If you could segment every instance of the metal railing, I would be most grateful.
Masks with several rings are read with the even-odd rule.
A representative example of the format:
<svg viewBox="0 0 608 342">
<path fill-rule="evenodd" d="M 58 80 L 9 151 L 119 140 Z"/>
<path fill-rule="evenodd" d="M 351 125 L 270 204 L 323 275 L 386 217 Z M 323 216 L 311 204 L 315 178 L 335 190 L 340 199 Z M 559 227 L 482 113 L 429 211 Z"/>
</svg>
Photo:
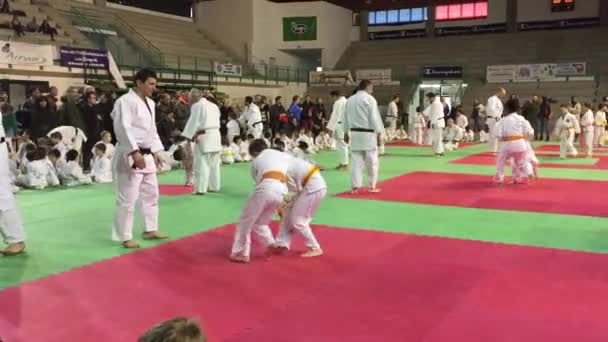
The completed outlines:
<svg viewBox="0 0 608 342">
<path fill-rule="evenodd" d="M 135 44 L 136 46 L 144 48 L 146 52 L 148 52 L 149 56 L 152 60 L 153 66 L 158 67 L 163 67 L 165 64 L 163 53 L 151 42 L 140 33 L 130 24 L 125 20 L 117 14 L 113 14 L 114 21 L 119 27 L 119 33 L 125 36 L 129 39 L 136 42 Z"/>
<path fill-rule="evenodd" d="M 77 20 L 81 21 L 93 31 L 94 36 L 89 36 L 94 44 L 99 48 L 106 49 L 110 50 L 115 57 L 118 63 L 122 62 L 122 52 L 119 46 L 115 42 L 110 39 L 105 39 L 105 34 L 101 31 L 100 27 L 96 23 L 83 13 L 74 7 L 70 9 L 72 14 Z"/>
</svg>

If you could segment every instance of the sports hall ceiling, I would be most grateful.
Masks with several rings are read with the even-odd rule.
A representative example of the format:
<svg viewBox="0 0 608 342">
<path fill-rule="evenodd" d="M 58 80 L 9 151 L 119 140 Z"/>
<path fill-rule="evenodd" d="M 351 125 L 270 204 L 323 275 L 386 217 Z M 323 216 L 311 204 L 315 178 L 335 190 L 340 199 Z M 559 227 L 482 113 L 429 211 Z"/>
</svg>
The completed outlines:
<svg viewBox="0 0 608 342">
<path fill-rule="evenodd" d="M 433 0 L 324 0 L 326 1 L 347 8 L 354 10 L 371 9 L 385 9 L 396 8 L 415 7 L 428 5 Z M 317 0 L 269 0 L 278 3 L 283 3 L 309 1 L 319 1 Z"/>
</svg>

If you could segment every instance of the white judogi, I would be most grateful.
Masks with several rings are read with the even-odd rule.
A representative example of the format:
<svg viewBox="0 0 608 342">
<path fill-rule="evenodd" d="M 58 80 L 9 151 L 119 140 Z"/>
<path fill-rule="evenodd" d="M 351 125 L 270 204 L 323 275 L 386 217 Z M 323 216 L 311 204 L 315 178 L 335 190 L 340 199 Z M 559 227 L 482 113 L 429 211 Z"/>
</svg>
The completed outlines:
<svg viewBox="0 0 608 342">
<path fill-rule="evenodd" d="M 287 183 L 289 192 L 293 200 L 287 207 L 284 212 L 277 237 L 277 246 L 285 247 L 289 249 L 291 244 L 293 234 L 295 230 L 304 238 L 306 247 L 310 249 L 320 249 L 320 246 L 315 237 L 310 227 L 310 223 L 321 201 L 325 197 L 327 190 L 327 186 L 317 167 L 310 163 L 301 159 L 295 158 L 291 160 L 287 173 L 288 179 Z"/>
<path fill-rule="evenodd" d="M 82 130 L 76 127 L 70 126 L 60 126 L 50 131 L 47 135 L 49 137 L 55 132 L 60 132 L 62 136 L 62 142 L 70 149 L 74 149 L 80 152 L 83 144 L 87 141 L 87 137 Z"/>
<path fill-rule="evenodd" d="M 586 156 L 591 156 L 593 152 L 593 142 L 594 126 L 595 120 L 593 112 L 591 110 L 587 110 L 586 112 L 582 114 L 580 124 L 582 132 L 581 140 L 582 138 Z"/>
<path fill-rule="evenodd" d="M 497 122 L 501 119 L 504 109 L 502 102 L 498 96 L 494 95 L 488 99 L 487 104 L 485 109 L 486 117 L 486 123 L 489 128 L 489 134 L 488 139 L 489 151 L 495 153 L 498 151 L 498 139 L 496 136 L 496 132 L 495 127 Z"/>
<path fill-rule="evenodd" d="M 431 132 L 431 140 L 433 148 L 434 153 L 437 155 L 444 154 L 443 131 L 445 127 L 444 110 L 444 106 L 441 102 L 439 96 L 436 96 L 433 101 L 424 111 L 424 115 L 429 118 L 431 126 L 430 128 Z"/>
<path fill-rule="evenodd" d="M 95 157 L 92 164 L 92 169 L 91 174 L 94 179 L 94 183 L 111 183 L 113 180 L 112 171 L 112 167 L 110 159 L 105 155 L 100 157 Z"/>
<path fill-rule="evenodd" d="M 145 232 L 158 231 L 158 206 L 159 192 L 157 176 L 157 169 L 153 154 L 144 154 L 145 169 L 134 169 L 131 153 L 140 149 L 148 149 L 155 154 L 164 150 L 163 146 L 157 132 L 155 121 L 155 103 L 149 98 L 143 99 L 132 88 L 128 93 L 122 96 L 116 101 L 112 114 L 114 129 L 116 135 L 117 143 L 113 160 L 113 170 L 117 188 L 116 210 L 114 219 L 113 236 L 114 241 L 128 241 L 132 239 L 133 221 L 133 214 L 138 198 L 143 219 Z"/>
<path fill-rule="evenodd" d="M 28 161 L 26 168 L 25 174 L 20 175 L 17 180 L 18 185 L 34 189 L 43 189 L 49 186 L 58 186 L 60 183 L 52 163 L 47 159 Z"/>
<path fill-rule="evenodd" d="M 513 178 L 516 182 L 519 177 L 520 171 L 525 169 L 526 165 L 526 158 L 528 146 L 526 139 L 534 136 L 534 131 L 528 121 L 524 118 L 516 113 L 512 113 L 499 121 L 496 126 L 496 138 L 502 140 L 500 151 L 497 157 L 497 171 L 496 180 L 501 183 L 504 179 L 504 167 L 507 160 L 513 159 Z"/>
<path fill-rule="evenodd" d="M 386 119 L 388 126 L 387 133 L 387 137 L 389 141 L 394 139 L 395 131 L 397 127 L 398 113 L 398 107 L 396 102 L 395 101 L 391 101 L 388 105 L 386 117 Z"/>
<path fill-rule="evenodd" d="M 349 144 L 345 142 L 344 137 L 345 132 L 343 122 L 345 114 L 347 99 L 343 96 L 342 96 L 334 102 L 332 109 L 332 113 L 329 121 L 326 128 L 333 132 L 333 138 L 335 139 L 336 147 L 336 151 L 339 163 L 340 166 L 349 164 Z"/>
<path fill-rule="evenodd" d="M 90 184 L 93 182 L 89 176 L 85 176 L 81 167 L 77 161 L 69 161 L 62 165 L 58 171 L 60 180 L 63 185 L 69 186 L 73 186 Z"/>
<path fill-rule="evenodd" d="M 227 124 L 227 133 L 228 143 L 231 144 L 233 143 L 233 140 L 235 136 L 240 136 L 240 126 L 238 121 L 236 120 L 230 120 Z"/>
<path fill-rule="evenodd" d="M 557 128 L 559 132 L 560 140 L 560 158 L 565 158 L 569 152 L 572 156 L 576 156 L 578 153 L 574 146 L 574 141 L 576 126 L 578 121 L 574 115 L 570 113 L 564 115 L 560 124 Z"/>
<path fill-rule="evenodd" d="M 60 157 L 61 159 L 65 159 L 65 156 L 68 151 L 69 150 L 67 145 L 62 141 L 60 141 L 51 148 L 53 149 L 57 149 L 60 153 Z"/>
<path fill-rule="evenodd" d="M 247 258 L 250 256 L 251 232 L 255 232 L 261 243 L 266 247 L 274 244 L 274 239 L 271 231 L 268 225 L 271 221 L 274 214 L 280 206 L 283 196 L 287 194 L 287 187 L 285 183 L 289 166 L 292 161 L 293 157 L 288 154 L 272 149 L 266 149 L 253 160 L 251 167 L 251 173 L 256 185 L 254 192 L 249 198 L 245 206 L 242 211 L 240 218 L 235 230 L 235 234 L 232 249 L 232 255 L 240 255 Z M 278 176 L 284 177 L 283 180 L 278 180 L 271 177 Z"/>
<path fill-rule="evenodd" d="M 223 164 L 232 164 L 236 161 L 235 160 L 232 149 L 228 146 L 224 146 L 223 148 L 222 146 L 221 156 L 221 160 Z"/>
<path fill-rule="evenodd" d="M 378 176 L 378 136 L 384 133 L 384 127 L 381 116 L 379 112 L 376 99 L 365 91 L 361 90 L 347 100 L 345 114 L 343 122 L 345 131 L 350 134 L 351 144 L 351 156 L 352 160 L 351 175 L 351 184 L 353 189 L 359 189 L 362 185 L 362 172 L 364 165 L 367 170 L 369 187 L 375 189 Z"/>
<path fill-rule="evenodd" d="M 9 162 L 8 144 L 5 142 L 0 144 L 0 234 L 3 240 L 10 244 L 22 242 L 25 240 L 25 234 L 20 215 L 17 208 L 13 191 L 9 167 Z M 2 124 L 2 120 L 0 120 L 0 139 L 5 138 L 5 132 Z M 0 118 L 2 115 L 0 112 Z"/>
<path fill-rule="evenodd" d="M 110 143 L 104 143 L 103 141 L 99 141 L 93 146 L 97 146 L 99 144 L 103 144 L 106 146 L 106 150 L 105 155 L 109 160 L 112 160 L 115 149 L 114 145 Z M 95 156 L 95 147 L 93 147 L 92 151 Z"/>
<path fill-rule="evenodd" d="M 416 113 L 413 117 L 413 135 L 414 133 L 412 140 L 415 144 L 422 145 L 423 143 L 423 132 L 426 126 L 426 122 L 423 114 L 421 113 Z"/>
<path fill-rule="evenodd" d="M 259 108 L 256 104 L 252 103 L 245 109 L 239 120 L 242 124 L 247 126 L 247 134 L 253 134 L 254 138 L 258 139 L 262 138 L 263 128 L 263 124 L 261 112 Z"/>
<path fill-rule="evenodd" d="M 459 147 L 459 143 L 463 140 L 464 136 L 464 129 L 456 125 L 451 126 L 453 127 L 447 127 L 445 130 L 445 138 L 446 142 L 445 147 L 448 150 L 453 150 L 458 148 Z"/>
<path fill-rule="evenodd" d="M 607 123 L 606 114 L 604 111 L 600 110 L 596 112 L 595 118 L 594 145 L 599 146 L 604 146 L 603 139 L 605 132 L 605 127 Z"/>
<path fill-rule="evenodd" d="M 222 149 L 221 143 L 220 124 L 220 111 L 218 106 L 202 97 L 199 101 L 192 105 L 191 110 L 191 114 L 182 134 L 185 137 L 191 140 L 200 131 L 204 131 L 204 134 L 198 136 L 194 153 L 194 180 L 193 193 L 205 194 L 208 191 L 218 192 L 221 186 L 220 173 L 220 153 Z"/>
<path fill-rule="evenodd" d="M 455 121 L 455 124 L 459 127 L 466 131 L 466 128 L 468 125 L 469 124 L 468 119 L 466 115 L 461 114 L 459 115 L 458 115 Z"/>
</svg>

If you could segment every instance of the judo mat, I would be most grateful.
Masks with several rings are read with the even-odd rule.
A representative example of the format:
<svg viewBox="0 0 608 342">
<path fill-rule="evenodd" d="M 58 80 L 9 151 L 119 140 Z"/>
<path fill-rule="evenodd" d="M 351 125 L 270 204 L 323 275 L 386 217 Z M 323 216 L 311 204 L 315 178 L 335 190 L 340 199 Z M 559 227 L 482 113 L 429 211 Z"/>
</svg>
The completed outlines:
<svg viewBox="0 0 608 342">
<path fill-rule="evenodd" d="M 536 155 L 538 156 L 540 161 L 539 167 L 569 169 L 608 170 L 608 156 L 596 156 L 593 158 L 573 158 L 561 159 L 556 155 L 547 155 L 542 152 Z M 496 156 L 486 152 L 483 153 L 475 154 L 454 160 L 449 162 L 453 164 L 478 165 L 496 165 Z"/>
<path fill-rule="evenodd" d="M 363 192 L 359 194 L 343 193 L 337 196 L 344 198 L 353 198 L 371 200 L 415 203 L 463 207 L 563 214 L 604 217 L 608 217 L 608 182 L 543 178 L 531 185 L 524 184 L 514 185 L 506 184 L 502 186 L 494 185 L 492 176 L 434 172 L 414 172 L 381 182 L 378 186 L 382 191 L 378 193 L 371 193 Z"/>
<path fill-rule="evenodd" d="M 403 341 L 532 341 L 536 342 L 605 341 L 608 331 L 605 318 L 608 314 L 608 268 L 608 255 L 516 246 L 319 226 L 313 227 L 327 254 L 320 258 L 303 260 L 294 252 L 284 256 L 262 257 L 260 249 L 255 247 L 255 257 L 250 265 L 232 264 L 225 259 L 232 239 L 232 225 L 220 228 L 18 286 L 0 292 L 0 332 L 5 342 L 45 341 L 132 342 L 151 325 L 176 315 L 199 316 L 209 341 L 220 342 L 263 341 L 267 342 L 318 341 L 398 342 Z"/>
<path fill-rule="evenodd" d="M 192 194 L 193 189 L 189 186 L 182 185 L 168 184 L 162 184 L 160 185 L 159 186 L 159 192 L 161 196 L 179 196 L 188 195 Z"/>
<path fill-rule="evenodd" d="M 542 145 L 535 148 L 535 151 L 556 152 L 560 152 L 560 145 L 546 144 L 546 145 Z M 594 151 L 602 153 L 608 153 L 608 147 L 594 147 Z M 575 142 L 574 146 L 579 150 L 579 143 Z"/>
<path fill-rule="evenodd" d="M 388 143 L 386 143 L 386 146 L 395 147 L 431 147 L 431 145 L 419 145 L 414 143 L 409 140 L 398 140 L 400 141 L 395 141 Z M 479 143 L 471 142 L 464 142 L 459 144 L 459 148 L 467 147 L 476 145 Z"/>
</svg>

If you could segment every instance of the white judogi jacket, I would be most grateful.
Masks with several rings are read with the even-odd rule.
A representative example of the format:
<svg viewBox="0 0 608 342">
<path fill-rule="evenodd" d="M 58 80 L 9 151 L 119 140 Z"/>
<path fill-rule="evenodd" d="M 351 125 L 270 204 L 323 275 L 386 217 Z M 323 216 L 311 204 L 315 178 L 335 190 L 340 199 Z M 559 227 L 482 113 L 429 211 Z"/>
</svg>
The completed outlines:
<svg viewBox="0 0 608 342">
<path fill-rule="evenodd" d="M 444 111 L 444 106 L 441 102 L 439 96 L 436 96 L 432 103 L 423 111 L 424 116 L 428 117 L 432 128 L 445 128 Z"/>
<path fill-rule="evenodd" d="M 227 124 L 227 131 L 228 143 L 233 143 L 233 140 L 235 136 L 240 136 L 240 126 L 238 121 L 236 120 L 230 120 Z"/>
<path fill-rule="evenodd" d="M 349 133 L 351 138 L 351 151 L 369 151 L 377 149 L 378 134 L 384 134 L 384 125 L 378 107 L 376 99 L 365 91 L 360 90 L 354 95 L 349 98 L 346 103 L 345 113 L 343 121 L 345 132 Z M 368 131 L 358 131 L 360 130 L 370 130 Z"/>
<path fill-rule="evenodd" d="M 12 183 L 11 178 L 11 172 L 9 168 L 8 147 L 7 143 L 2 143 L 4 144 L 0 144 L 0 210 L 7 210 L 15 208 L 15 203 L 14 199 Z M 5 132 L 2 124 L 2 120 L 0 120 L 0 138 L 5 137 Z M 0 119 L 2 114 L 0 112 Z"/>
<path fill-rule="evenodd" d="M 289 154 L 272 149 L 266 149 L 259 154 L 252 162 L 251 167 L 251 173 L 256 185 L 256 189 L 260 189 L 263 185 L 265 183 L 269 182 L 282 184 L 284 187 L 284 184 L 277 181 L 263 179 L 263 175 L 267 172 L 273 171 L 280 172 L 287 176 L 289 166 L 293 159 Z M 287 188 L 285 186 L 285 192 L 287 192 Z"/>
<path fill-rule="evenodd" d="M 58 142 L 60 143 L 55 144 L 52 148 L 53 149 L 57 149 L 60 153 L 60 158 L 63 159 L 65 158 L 65 154 L 67 153 L 69 149 L 67 145 L 62 141 Z"/>
<path fill-rule="evenodd" d="M 75 161 L 69 161 L 61 166 L 59 170 L 59 177 L 63 185 L 70 186 L 78 185 L 83 184 L 90 184 L 91 182 L 90 177 L 84 175 L 83 171 L 80 165 Z"/>
<path fill-rule="evenodd" d="M 558 133 L 561 138 L 569 138 L 571 133 L 576 129 L 577 121 L 576 116 L 570 113 L 566 113 L 563 117 L 558 127 L 559 127 Z"/>
<path fill-rule="evenodd" d="M 606 113 L 604 111 L 600 110 L 596 112 L 595 117 L 595 125 L 599 127 L 603 127 L 607 125 Z"/>
<path fill-rule="evenodd" d="M 516 146 L 515 148 L 511 147 L 509 148 L 513 151 L 519 150 L 520 151 L 527 151 L 527 143 L 525 139 L 534 135 L 534 131 L 530 124 L 523 116 L 513 113 L 500 120 L 496 125 L 496 138 L 500 140 L 509 137 L 520 136 L 524 138 L 522 139 L 506 142 L 505 142 L 503 146 L 509 145 L 512 146 Z"/>
<path fill-rule="evenodd" d="M 204 134 L 198 136 L 197 144 L 200 153 L 213 153 L 220 152 L 222 148 L 221 144 L 220 125 L 220 111 L 218 106 L 202 97 L 199 101 L 192 105 L 190 116 L 182 134 L 182 136 L 192 140 L 198 131 L 205 130 Z"/>
<path fill-rule="evenodd" d="M 157 153 L 165 150 L 158 134 L 155 122 L 155 102 L 148 98 L 142 99 L 132 88 L 128 93 L 120 97 L 116 102 L 113 110 L 111 114 L 117 141 L 117 145 L 115 151 L 114 162 L 119 172 L 153 173 L 157 171 L 153 155 L 144 155 L 146 166 L 144 170 L 132 168 L 133 160 L 130 153 L 141 148 L 150 149 L 152 153 Z"/>
<path fill-rule="evenodd" d="M 74 149 L 80 152 L 82 147 L 82 144 L 87 141 L 87 137 L 81 129 L 71 126 L 60 126 L 50 131 L 46 136 L 50 138 L 51 135 L 56 132 L 60 132 L 62 136 L 62 141 L 68 149 Z"/>
<path fill-rule="evenodd" d="M 485 108 L 486 117 L 495 119 L 497 121 L 501 118 L 504 110 L 503 104 L 499 97 L 495 95 L 493 96 L 492 96 L 488 99 L 487 104 Z"/>
<path fill-rule="evenodd" d="M 465 131 L 460 127 L 456 125 L 451 126 L 453 127 L 446 127 L 445 132 L 445 140 L 449 142 L 459 142 L 463 140 Z"/>
<path fill-rule="evenodd" d="M 334 139 L 343 140 L 344 138 L 344 119 L 347 100 L 344 96 L 342 96 L 333 103 L 331 116 L 329 121 L 327 124 L 327 129 L 332 130 Z"/>
<path fill-rule="evenodd" d="M 260 139 L 263 131 L 263 124 L 261 112 L 258 106 L 254 103 L 251 103 L 245 110 L 241 116 L 239 120 L 240 122 L 248 127 L 247 134 L 253 134 L 256 139 Z"/>
<path fill-rule="evenodd" d="M 421 113 L 417 113 L 413 116 L 413 120 L 412 123 L 414 128 L 425 128 L 426 126 L 425 116 Z"/>
<path fill-rule="evenodd" d="M 48 159 L 43 159 L 39 160 L 30 161 L 27 165 L 26 174 L 21 176 L 23 181 L 19 182 L 28 187 L 37 188 L 44 188 L 48 186 L 55 186 L 59 185 L 59 180 L 51 163 Z"/>
<path fill-rule="evenodd" d="M 99 141 L 93 146 L 97 146 L 99 144 L 103 144 L 106 146 L 106 150 L 105 155 L 109 160 L 112 160 L 114 154 L 115 148 L 113 144 L 109 143 L 104 143 L 103 141 Z M 95 153 L 95 147 L 93 147 L 92 151 L 94 155 Z"/>
<path fill-rule="evenodd" d="M 101 157 L 95 157 L 92 164 L 92 170 L 91 175 L 93 176 L 96 183 L 109 183 L 113 181 L 112 174 L 111 162 L 109 158 L 105 155 Z"/>
<path fill-rule="evenodd" d="M 327 188 L 327 185 L 316 166 L 305 160 L 298 158 L 291 159 L 287 173 L 288 178 L 287 185 L 289 192 L 297 193 L 305 190 L 308 193 L 312 193 Z M 310 175 L 305 185 L 304 183 L 305 178 L 310 174 Z M 317 170 L 311 174 L 309 173 L 313 170 Z"/>
<path fill-rule="evenodd" d="M 582 114 L 580 123 L 581 127 L 584 132 L 592 132 L 594 129 L 594 124 L 595 120 L 593 112 L 591 110 L 587 110 L 584 114 Z"/>
<path fill-rule="evenodd" d="M 390 121 L 397 120 L 398 116 L 398 107 L 395 101 L 391 101 L 388 105 L 387 114 L 387 120 Z"/>
<path fill-rule="evenodd" d="M 455 121 L 456 121 L 455 124 L 459 127 L 465 130 L 469 123 L 468 122 L 468 118 L 464 115 L 460 114 L 462 115 L 458 115 L 458 116 Z"/>
</svg>

